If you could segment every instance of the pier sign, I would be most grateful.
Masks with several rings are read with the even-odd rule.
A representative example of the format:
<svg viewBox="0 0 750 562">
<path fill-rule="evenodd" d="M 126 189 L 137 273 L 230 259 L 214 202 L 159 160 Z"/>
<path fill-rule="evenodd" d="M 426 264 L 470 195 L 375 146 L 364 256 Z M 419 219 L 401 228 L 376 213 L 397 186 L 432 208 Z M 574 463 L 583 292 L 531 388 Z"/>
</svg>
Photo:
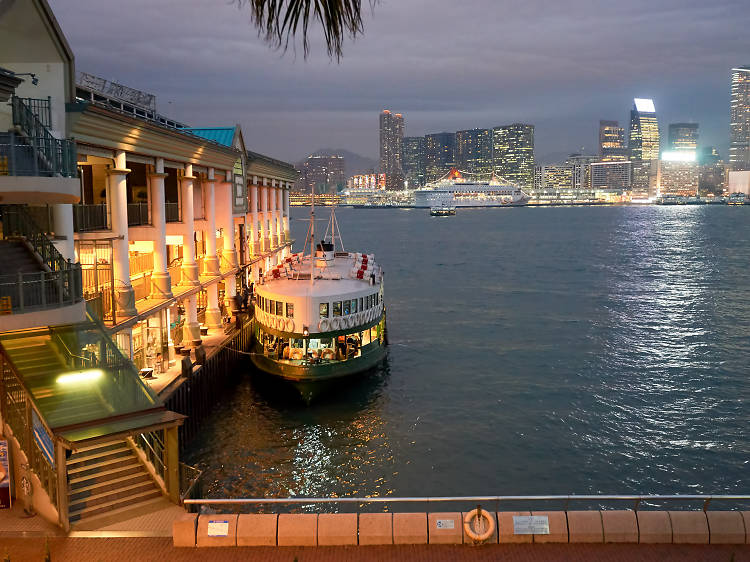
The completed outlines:
<svg viewBox="0 0 750 562">
<path fill-rule="evenodd" d="M 513 516 L 514 534 L 549 534 L 549 523 L 548 516 Z"/>
<path fill-rule="evenodd" d="M 455 521 L 452 519 L 438 519 L 436 522 L 436 528 L 439 529 L 454 529 L 455 527 Z"/>
<path fill-rule="evenodd" d="M 228 536 L 229 530 L 229 520 L 209 520 L 208 524 L 207 533 L 208 537 L 224 537 Z"/>
</svg>

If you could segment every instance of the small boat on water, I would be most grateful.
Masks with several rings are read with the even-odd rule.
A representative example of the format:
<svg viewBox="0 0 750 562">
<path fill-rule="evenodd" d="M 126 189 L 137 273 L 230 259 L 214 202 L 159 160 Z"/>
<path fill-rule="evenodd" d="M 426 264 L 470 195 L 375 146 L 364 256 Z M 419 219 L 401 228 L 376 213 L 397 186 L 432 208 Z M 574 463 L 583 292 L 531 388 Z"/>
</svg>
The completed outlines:
<svg viewBox="0 0 750 562">
<path fill-rule="evenodd" d="M 452 206 L 443 204 L 438 206 L 432 206 L 430 209 L 430 216 L 451 216 L 456 215 L 456 210 L 455 206 Z"/>
<path fill-rule="evenodd" d="M 745 193 L 741 192 L 735 192 L 730 195 L 727 201 L 728 205 L 742 205 L 746 204 L 747 199 Z"/>
<path fill-rule="evenodd" d="M 333 207 L 325 236 L 315 244 L 315 212 L 312 204 L 308 237 L 310 254 L 294 253 L 265 275 L 255 292 L 255 345 L 251 359 L 258 369 L 292 383 L 308 403 L 317 395 L 323 381 L 332 381 L 371 369 L 385 357 L 386 335 L 386 317 L 383 299 L 383 272 L 374 255 L 344 250 Z"/>
</svg>

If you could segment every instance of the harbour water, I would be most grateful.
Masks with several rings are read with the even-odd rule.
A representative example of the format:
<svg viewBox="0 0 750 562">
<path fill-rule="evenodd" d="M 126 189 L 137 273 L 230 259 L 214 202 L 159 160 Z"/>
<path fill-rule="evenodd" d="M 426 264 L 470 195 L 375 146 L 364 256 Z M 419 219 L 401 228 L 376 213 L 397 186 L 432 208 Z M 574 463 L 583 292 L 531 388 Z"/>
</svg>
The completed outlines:
<svg viewBox="0 0 750 562">
<path fill-rule="evenodd" d="M 250 374 L 214 412 L 188 450 L 185 461 L 204 470 L 203 490 L 206 497 L 521 494 L 614 493 L 744 493 L 750 455 L 750 208 L 722 206 L 461 209 L 455 217 L 435 218 L 424 209 L 337 210 L 347 249 L 373 251 L 384 269 L 390 345 L 386 363 L 377 371 L 337 388 L 328 398 L 306 407 L 291 393 Z M 292 232 L 299 250 L 305 231 L 305 208 L 293 208 Z M 316 209 L 325 220 L 329 210 Z"/>
</svg>

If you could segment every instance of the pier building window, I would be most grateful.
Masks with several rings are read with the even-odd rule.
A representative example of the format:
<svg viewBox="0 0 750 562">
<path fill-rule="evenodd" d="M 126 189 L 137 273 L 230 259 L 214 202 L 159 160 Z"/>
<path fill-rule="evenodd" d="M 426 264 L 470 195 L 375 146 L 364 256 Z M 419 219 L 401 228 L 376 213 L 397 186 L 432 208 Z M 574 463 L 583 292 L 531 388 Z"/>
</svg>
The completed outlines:
<svg viewBox="0 0 750 562">
<path fill-rule="evenodd" d="M 351 312 L 350 300 L 345 300 L 344 302 L 343 300 L 343 314 L 348 316 Z"/>
<path fill-rule="evenodd" d="M 333 315 L 334 317 L 341 316 L 342 310 L 342 301 L 338 301 L 333 303 Z"/>
<path fill-rule="evenodd" d="M 284 314 L 284 303 L 280 301 L 276 301 L 275 312 L 276 316 L 283 316 Z"/>
<path fill-rule="evenodd" d="M 286 317 L 289 318 L 294 318 L 294 304 L 292 303 L 286 303 Z"/>
<path fill-rule="evenodd" d="M 329 303 L 320 303 L 319 306 L 319 312 L 320 318 L 328 318 L 329 314 Z"/>
</svg>

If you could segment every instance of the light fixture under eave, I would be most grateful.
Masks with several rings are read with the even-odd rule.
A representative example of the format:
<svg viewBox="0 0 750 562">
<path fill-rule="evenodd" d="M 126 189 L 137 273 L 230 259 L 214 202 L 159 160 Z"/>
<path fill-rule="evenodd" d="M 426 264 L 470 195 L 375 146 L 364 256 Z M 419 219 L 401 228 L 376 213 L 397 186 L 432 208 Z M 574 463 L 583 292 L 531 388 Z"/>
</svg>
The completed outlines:
<svg viewBox="0 0 750 562">
<path fill-rule="evenodd" d="M 302 335 L 306 337 L 310 335 L 309 330 L 307 326 L 303 326 L 303 328 Z"/>
<path fill-rule="evenodd" d="M 89 370 L 84 370 L 68 372 L 62 374 L 57 377 L 56 382 L 60 384 L 71 384 L 89 382 L 96 380 L 102 377 L 104 373 L 101 369 L 87 369 Z"/>
</svg>

